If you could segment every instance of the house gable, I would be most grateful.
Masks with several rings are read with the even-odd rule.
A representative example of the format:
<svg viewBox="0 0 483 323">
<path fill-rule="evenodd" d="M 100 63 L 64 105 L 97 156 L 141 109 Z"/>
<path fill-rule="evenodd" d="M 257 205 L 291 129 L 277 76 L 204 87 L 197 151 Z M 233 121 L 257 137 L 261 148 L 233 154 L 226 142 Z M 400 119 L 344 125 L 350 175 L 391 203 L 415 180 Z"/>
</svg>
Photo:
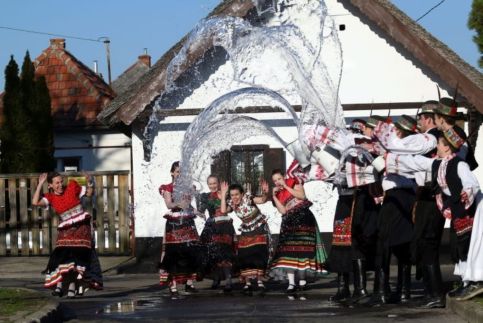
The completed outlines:
<svg viewBox="0 0 483 323">
<path fill-rule="evenodd" d="M 122 73 L 117 79 L 112 82 L 112 88 L 118 95 L 128 90 L 131 85 L 135 82 L 144 74 L 150 69 L 151 65 L 151 57 L 146 54 L 138 57 L 138 60 Z"/>
<path fill-rule="evenodd" d="M 34 63 L 36 70 L 36 76 L 44 76 L 50 93 L 52 112 L 55 128 L 88 127 L 98 127 L 102 125 L 96 119 L 97 115 L 102 109 L 106 105 L 113 99 L 115 95 L 111 88 L 96 74 L 65 49 L 65 40 L 61 39 L 52 39 L 49 47 L 42 52 L 36 59 Z"/>
</svg>

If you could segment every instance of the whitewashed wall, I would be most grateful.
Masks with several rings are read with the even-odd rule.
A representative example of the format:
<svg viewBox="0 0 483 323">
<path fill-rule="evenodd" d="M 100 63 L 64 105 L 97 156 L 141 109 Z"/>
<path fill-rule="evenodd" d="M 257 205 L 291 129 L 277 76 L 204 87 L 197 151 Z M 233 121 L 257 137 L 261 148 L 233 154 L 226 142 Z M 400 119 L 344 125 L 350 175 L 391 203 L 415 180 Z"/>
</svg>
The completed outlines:
<svg viewBox="0 0 483 323">
<path fill-rule="evenodd" d="M 120 133 L 71 132 L 67 133 L 63 132 L 54 134 L 54 145 L 56 148 L 54 155 L 55 158 L 72 157 L 76 157 L 80 156 L 82 158 L 81 165 L 82 170 L 91 171 L 103 171 L 126 170 L 130 170 L 130 149 L 131 139 L 125 135 Z M 114 148 L 102 148 L 109 146 L 121 146 Z M 98 148 L 85 148 L 90 146 Z"/>
<path fill-rule="evenodd" d="M 344 66 L 340 91 L 341 103 L 371 103 L 418 102 L 437 98 L 436 84 L 442 88 L 441 95 L 449 95 L 444 89 L 448 86 L 440 82 L 431 73 L 420 67 L 403 54 L 400 48 L 395 47 L 375 32 L 358 18 L 352 15 L 335 0 L 328 0 L 329 13 L 338 24 L 346 24 L 346 30 L 339 33 L 343 51 Z M 164 130 L 156 137 L 151 163 L 143 162 L 143 151 L 141 137 L 142 130 L 138 128 L 133 136 L 135 214 L 136 224 L 136 237 L 156 237 L 164 234 L 164 220 L 161 215 L 167 210 L 158 191 L 159 184 L 171 182 L 169 170 L 172 162 L 180 159 L 180 149 L 184 130 L 169 130 L 169 125 L 192 122 L 193 117 L 170 117 L 160 123 Z M 178 107 L 182 109 L 203 108 L 220 96 L 230 91 L 246 86 L 233 81 L 233 68 L 229 61 L 222 65 L 185 99 Z M 332 231 L 332 223 L 337 194 L 324 183 L 313 182 L 305 185 L 308 198 L 315 202 L 313 209 L 322 232 Z M 274 77 L 271 88 L 277 91 L 293 104 L 300 104 L 300 99 L 294 91 L 293 86 L 281 78 Z M 280 219 L 273 207 L 268 203 L 260 208 L 268 215 L 272 232 L 278 232 Z M 292 13 L 298 15 L 296 23 L 309 34 L 312 27 L 309 20 L 305 19 L 302 11 Z M 274 127 L 275 131 L 284 139 L 295 138 L 295 128 L 283 127 Z M 253 114 L 249 116 L 259 119 L 287 119 L 284 114 Z M 248 144 L 265 144 L 270 143 L 270 147 L 279 147 L 279 144 L 268 138 L 254 138 Z M 370 115 L 368 110 L 367 111 L 347 112 L 345 116 L 350 118 Z M 277 62 L 269 55 L 262 59 L 261 65 L 278 66 Z M 415 114 L 416 110 L 393 110 L 390 115 L 395 116 L 403 114 Z M 481 137 L 477 149 L 477 160 L 483 165 Z M 291 157 L 287 152 L 286 166 L 290 165 Z M 203 177 L 208 176 L 210 170 L 206 169 Z M 385 116 L 389 111 L 379 111 Z M 198 223 L 201 229 L 202 223 Z"/>
</svg>

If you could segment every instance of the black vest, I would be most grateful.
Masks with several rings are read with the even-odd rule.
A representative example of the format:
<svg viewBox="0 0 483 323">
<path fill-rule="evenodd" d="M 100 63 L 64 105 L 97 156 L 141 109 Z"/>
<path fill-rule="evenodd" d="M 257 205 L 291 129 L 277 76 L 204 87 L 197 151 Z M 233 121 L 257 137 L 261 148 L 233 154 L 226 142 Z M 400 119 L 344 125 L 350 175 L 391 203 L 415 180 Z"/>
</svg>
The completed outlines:
<svg viewBox="0 0 483 323">
<path fill-rule="evenodd" d="M 432 184 L 435 189 L 436 193 L 442 193 L 443 209 L 450 208 L 453 219 L 459 218 L 463 218 L 467 215 L 473 216 L 477 208 L 475 203 L 467 210 L 465 210 L 465 206 L 463 202 L 461 202 L 462 183 L 457 170 L 459 162 L 463 161 L 462 159 L 456 156 L 448 162 L 446 173 L 446 180 L 451 196 L 448 196 L 443 193 L 437 181 L 438 171 L 442 161 L 440 160 L 435 160 L 432 165 Z"/>
</svg>

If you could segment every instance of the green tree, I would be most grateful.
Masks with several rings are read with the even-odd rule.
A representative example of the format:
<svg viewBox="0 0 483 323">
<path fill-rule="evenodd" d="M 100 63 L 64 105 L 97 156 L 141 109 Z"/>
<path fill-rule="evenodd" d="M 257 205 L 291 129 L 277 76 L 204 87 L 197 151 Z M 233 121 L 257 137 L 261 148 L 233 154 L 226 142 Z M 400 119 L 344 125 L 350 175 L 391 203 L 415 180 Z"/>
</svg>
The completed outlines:
<svg viewBox="0 0 483 323">
<path fill-rule="evenodd" d="M 14 172 L 37 172 L 38 170 L 37 163 L 37 145 L 36 147 L 38 133 L 35 121 L 36 119 L 32 113 L 35 109 L 36 100 L 35 85 L 35 69 L 30 57 L 29 53 L 27 50 L 22 66 L 20 76 L 20 94 L 21 108 L 18 112 L 18 120 L 14 126 L 16 131 L 16 141 L 22 144 L 17 149 L 17 156 L 18 160 L 16 164 L 17 170 Z"/>
<path fill-rule="evenodd" d="M 482 54 L 483 52 L 483 0 L 473 0 L 472 7 L 468 21 L 468 27 L 476 31 L 476 35 L 473 37 L 473 41 L 477 44 L 480 54 Z M 483 67 L 483 56 L 480 55 L 479 64 L 480 67 Z"/>
<path fill-rule="evenodd" d="M 36 145 L 38 148 L 38 155 L 37 159 L 38 163 L 37 167 L 40 172 L 50 171 L 55 169 L 54 148 L 53 121 L 51 110 L 51 103 L 50 96 L 45 77 L 41 76 L 36 79 L 35 86 L 35 91 L 36 101 L 34 105 L 35 110 L 32 114 L 36 123 L 35 129 L 39 130 L 36 138 L 37 142 Z"/>
<path fill-rule="evenodd" d="M 20 94 L 20 87 L 19 68 L 12 55 L 5 69 L 5 92 L 3 97 L 4 117 L 4 124 L 0 132 L 1 136 L 0 153 L 1 172 L 8 173 L 12 172 L 14 161 L 13 155 L 15 154 L 15 130 L 13 126 L 17 118 L 15 113 L 21 109 Z"/>
<path fill-rule="evenodd" d="M 53 146 L 53 124 L 51 115 L 50 98 L 44 77 L 35 78 L 35 68 L 27 51 L 23 62 L 20 77 L 18 75 L 18 66 L 12 56 L 5 70 L 6 79 L 4 101 L 4 124 L 0 133 L 1 170 L 5 173 L 18 173 L 48 171 L 54 169 Z"/>
</svg>

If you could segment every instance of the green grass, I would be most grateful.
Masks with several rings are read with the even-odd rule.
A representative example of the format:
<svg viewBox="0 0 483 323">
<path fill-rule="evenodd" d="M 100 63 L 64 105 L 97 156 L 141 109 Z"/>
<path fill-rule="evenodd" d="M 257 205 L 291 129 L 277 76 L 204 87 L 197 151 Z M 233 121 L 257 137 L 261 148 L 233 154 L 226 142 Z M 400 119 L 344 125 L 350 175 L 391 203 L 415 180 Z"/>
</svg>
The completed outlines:
<svg viewBox="0 0 483 323">
<path fill-rule="evenodd" d="M 473 301 L 483 306 L 483 295 L 479 295 L 475 297 L 474 296 Z"/>
<path fill-rule="evenodd" d="M 3 318 L 14 315 L 20 312 L 25 312 L 23 313 L 29 314 L 37 310 L 41 307 L 46 303 L 47 299 L 43 294 L 36 292 L 21 289 L 9 288 L 0 288 L 0 318 L 4 317 Z"/>
</svg>

